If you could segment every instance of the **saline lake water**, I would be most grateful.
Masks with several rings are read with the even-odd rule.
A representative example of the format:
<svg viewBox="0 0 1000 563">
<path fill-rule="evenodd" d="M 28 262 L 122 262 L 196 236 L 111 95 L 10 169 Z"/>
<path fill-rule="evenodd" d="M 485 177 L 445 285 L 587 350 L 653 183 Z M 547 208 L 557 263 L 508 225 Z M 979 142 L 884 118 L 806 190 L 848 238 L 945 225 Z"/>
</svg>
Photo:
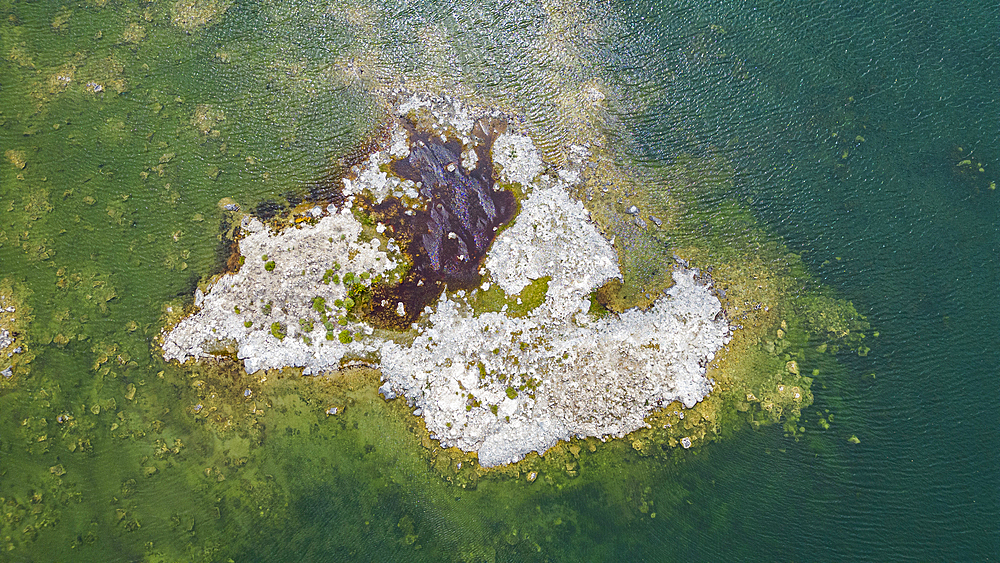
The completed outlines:
<svg viewBox="0 0 1000 563">
<path fill-rule="evenodd" d="M 328 2 L 223 0 L 28 2 L 2 0 L 0 14 L 0 291 L 18 302 L 20 363 L 0 384 L 0 561 L 985 561 L 1000 558 L 1000 192 L 1000 8 L 992 2 L 588 2 Z M 746 236 L 801 258 L 793 276 L 852 304 L 871 324 L 862 345 L 822 354 L 809 353 L 813 401 L 792 423 L 758 424 L 753 410 L 726 419 L 718 437 L 691 449 L 667 448 L 651 453 L 625 439 L 589 452 L 565 448 L 531 482 L 522 475 L 477 477 L 455 470 L 421 438 L 420 425 L 400 401 L 384 402 L 369 379 L 252 378 L 238 371 L 164 362 L 155 343 L 167 319 L 191 303 L 196 286 L 226 266 L 224 198 L 261 212 L 295 206 L 377 130 L 385 114 L 378 96 L 396 86 L 486 100 L 522 117 L 547 155 L 566 138 L 590 130 L 640 180 L 600 196 L 628 222 L 631 202 L 668 201 L 679 222 L 659 241 L 673 249 L 709 239 L 717 257 Z M 621 244 L 637 256 L 649 241 L 638 236 Z"/>
</svg>

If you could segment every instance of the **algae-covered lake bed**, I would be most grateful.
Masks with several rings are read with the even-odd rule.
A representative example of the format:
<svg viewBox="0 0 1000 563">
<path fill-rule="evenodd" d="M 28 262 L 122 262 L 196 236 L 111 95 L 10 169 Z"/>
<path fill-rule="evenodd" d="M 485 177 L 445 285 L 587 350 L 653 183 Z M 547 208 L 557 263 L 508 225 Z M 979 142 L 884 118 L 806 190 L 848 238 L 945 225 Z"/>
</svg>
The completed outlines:
<svg viewBox="0 0 1000 563">
<path fill-rule="evenodd" d="M 885 5 L 541 2 L 517 4 L 174 1 L 7 2 L 0 2 L 0 554 L 4 561 L 229 561 L 988 560 L 1000 553 L 996 373 L 998 300 L 996 158 L 998 9 L 983 3 L 961 15 L 932 3 Z"/>
</svg>

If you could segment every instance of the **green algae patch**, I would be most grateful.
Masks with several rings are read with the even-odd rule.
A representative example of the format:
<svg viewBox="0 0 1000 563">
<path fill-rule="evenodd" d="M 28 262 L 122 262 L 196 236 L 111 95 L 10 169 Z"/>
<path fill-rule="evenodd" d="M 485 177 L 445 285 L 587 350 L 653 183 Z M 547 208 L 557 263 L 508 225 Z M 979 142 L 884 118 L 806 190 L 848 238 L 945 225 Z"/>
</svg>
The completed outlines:
<svg viewBox="0 0 1000 563">
<path fill-rule="evenodd" d="M 829 340 L 840 345 L 857 346 L 865 336 L 864 331 L 868 329 L 868 325 L 850 302 L 817 291 L 813 294 L 805 295 L 798 299 L 795 304 L 797 315 L 801 320 L 804 330 L 822 340 Z"/>
<path fill-rule="evenodd" d="M 286 335 L 286 327 L 281 323 L 276 321 L 271 324 L 270 328 L 270 332 L 272 336 L 280 341 L 284 339 Z"/>
<path fill-rule="evenodd" d="M 592 303 L 600 308 L 596 309 L 592 306 L 594 313 L 600 316 L 602 311 L 607 312 L 621 313 L 633 308 L 647 309 L 653 305 L 673 283 L 670 278 L 671 266 L 665 262 L 661 268 L 657 268 L 654 276 L 644 276 L 647 283 L 638 282 L 626 272 L 624 281 L 617 279 L 612 279 L 597 289 L 593 294 Z"/>
<path fill-rule="evenodd" d="M 588 314 L 592 320 L 598 320 L 606 317 L 611 313 L 601 302 L 596 292 L 592 292 L 588 297 L 589 305 L 588 310 Z"/>
<path fill-rule="evenodd" d="M 27 162 L 25 153 L 23 150 L 7 149 L 4 154 L 8 161 L 18 170 L 22 170 L 27 166 Z"/>
<path fill-rule="evenodd" d="M 220 128 L 226 120 L 225 112 L 220 108 L 205 104 L 200 104 L 196 106 L 191 119 L 192 126 L 197 130 L 200 135 L 211 138 L 219 138 L 221 134 Z"/>
<path fill-rule="evenodd" d="M 488 312 L 502 312 L 511 317 L 523 317 L 544 303 L 551 276 L 545 276 L 532 281 L 518 294 L 509 297 L 498 285 L 486 282 L 488 289 L 475 290 L 468 300 L 476 315 Z"/>
</svg>

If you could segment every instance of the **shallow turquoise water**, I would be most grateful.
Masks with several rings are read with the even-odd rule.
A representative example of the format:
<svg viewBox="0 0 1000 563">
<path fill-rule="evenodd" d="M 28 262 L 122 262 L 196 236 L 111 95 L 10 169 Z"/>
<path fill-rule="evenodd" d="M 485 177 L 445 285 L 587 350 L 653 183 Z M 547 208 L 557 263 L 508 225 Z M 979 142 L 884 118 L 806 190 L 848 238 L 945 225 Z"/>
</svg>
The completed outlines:
<svg viewBox="0 0 1000 563">
<path fill-rule="evenodd" d="M 217 267 L 218 200 L 227 195 L 247 204 L 282 199 L 320 177 L 378 121 L 361 84 L 328 80 L 349 59 L 372 73 L 418 75 L 426 68 L 484 96 L 520 100 L 537 126 L 557 138 L 566 125 L 549 117 L 557 77 L 531 74 L 559 61 L 525 58 L 528 44 L 550 25 L 541 6 L 426 3 L 370 15 L 302 3 L 236 3 L 213 25 L 188 35 L 171 26 L 167 6 L 143 20 L 144 5 L 75 6 L 66 30 L 53 29 L 61 5 L 3 3 L 3 13 L 18 18 L 3 30 L 0 149 L 25 149 L 29 161 L 22 184 L 5 159 L 1 192 L 5 203 L 44 188 L 54 209 L 32 222 L 30 238 L 16 239 L 21 206 L 4 218 L 3 270 L 29 286 L 39 332 L 86 334 L 89 340 L 41 347 L 32 368 L 50 397 L 26 387 L 0 397 L 0 497 L 52 496 L 48 467 L 62 463 L 79 497 L 59 499 L 53 523 L 14 552 L 16 560 L 161 561 L 158 550 L 180 557 L 188 537 L 205 543 L 189 559 L 250 561 L 405 560 L 766 560 L 990 560 L 1000 555 L 1000 445 L 997 440 L 1000 291 L 997 172 L 1000 149 L 1000 10 L 993 4 L 737 3 L 601 3 L 567 14 L 582 62 L 562 69 L 569 80 L 601 76 L 614 93 L 611 111 L 623 124 L 610 130 L 642 165 L 655 171 L 682 154 L 723 155 L 733 168 L 733 190 L 692 187 L 707 206 L 732 199 L 743 204 L 804 259 L 815 275 L 853 301 L 880 333 L 867 357 L 841 356 L 843 369 L 815 384 L 816 403 L 802 419 L 808 432 L 797 442 L 777 428 L 746 429 L 664 466 L 627 457 L 556 489 L 483 481 L 474 492 L 443 484 L 381 433 L 380 410 L 359 409 L 336 425 L 280 416 L 249 433 L 262 444 L 222 483 L 174 468 L 221 463 L 215 452 L 240 451 L 239 442 L 218 443 L 183 411 L 196 400 L 173 371 L 161 384 L 155 374 L 166 367 L 149 350 L 163 303 L 191 293 L 194 281 Z M 88 457 L 40 449 L 21 421 L 43 410 L 87 411 L 79 406 L 121 397 L 129 381 L 154 397 L 145 405 L 164 422 L 163 439 L 184 438 L 188 458 L 157 458 L 147 441 L 96 434 Z M 96 97 L 72 88 L 35 111 L 35 78 L 85 50 L 77 84 L 103 56 L 120 60 L 129 88 L 119 96 Z M 105 312 L 78 293 L 53 290 L 59 266 L 107 281 L 118 293 Z M 99 378 L 91 366 L 107 341 L 132 358 Z M 192 124 L 199 105 L 222 112 L 217 139 Z M 429 53 L 416 38 L 443 36 L 452 48 Z M 8 54 L 22 42 L 37 68 L 18 66 Z M 146 27 L 138 45 L 120 38 L 131 21 Z M 141 477 L 142 456 L 160 461 L 156 477 Z M 540 550 L 513 538 L 511 530 L 530 531 Z M 40 259 L 31 239 L 57 250 L 54 258 Z M 93 417 L 100 429 L 118 423 L 107 412 Z M 641 499 L 653 502 L 656 519 L 637 511 Z M 983 164 L 984 172 L 965 173 L 964 158 Z M 832 413 L 833 430 L 822 431 L 815 421 Z M 390 63 L 365 67 L 369 50 Z"/>
</svg>

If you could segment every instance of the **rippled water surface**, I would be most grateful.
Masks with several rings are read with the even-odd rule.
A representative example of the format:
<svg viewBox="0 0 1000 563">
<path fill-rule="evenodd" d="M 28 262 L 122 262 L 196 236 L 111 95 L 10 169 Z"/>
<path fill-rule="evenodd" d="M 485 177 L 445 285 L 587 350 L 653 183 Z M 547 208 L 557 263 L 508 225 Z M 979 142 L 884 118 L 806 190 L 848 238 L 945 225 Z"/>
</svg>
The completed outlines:
<svg viewBox="0 0 1000 563">
<path fill-rule="evenodd" d="M 1000 557 L 1000 387 L 1000 265 L 1000 193 L 1000 12 L 995 3 L 729 2 L 590 3 L 414 2 L 399 6 L 378 3 L 85 1 L 70 3 L 2 1 L 0 7 L 0 274 L 31 309 L 29 369 L 0 389 L 0 547 L 10 561 L 229 561 L 452 560 L 462 561 L 988 560 Z M 639 178 L 667 178 L 608 193 L 612 205 L 674 197 L 706 216 L 704 231 L 672 234 L 671 245 L 709 234 L 708 222 L 741 233 L 750 214 L 767 235 L 801 256 L 808 274 L 849 300 L 871 323 L 866 355 L 840 353 L 813 382 L 814 403 L 799 419 L 800 431 L 741 423 L 703 447 L 651 457 L 612 447 L 581 458 L 578 477 L 527 482 L 523 477 L 461 482 L 428 461 L 404 406 L 382 402 L 365 382 L 263 382 L 162 362 L 153 343 L 171 306 L 188 304 L 197 283 L 225 265 L 223 197 L 260 211 L 297 203 L 376 130 L 385 112 L 380 93 L 399 85 L 483 99 L 521 115 L 548 158 L 568 139 L 605 142 Z M 604 97 L 600 112 L 584 112 L 589 91 Z M 337 418 L 322 414 L 333 397 L 348 408 Z"/>
</svg>

